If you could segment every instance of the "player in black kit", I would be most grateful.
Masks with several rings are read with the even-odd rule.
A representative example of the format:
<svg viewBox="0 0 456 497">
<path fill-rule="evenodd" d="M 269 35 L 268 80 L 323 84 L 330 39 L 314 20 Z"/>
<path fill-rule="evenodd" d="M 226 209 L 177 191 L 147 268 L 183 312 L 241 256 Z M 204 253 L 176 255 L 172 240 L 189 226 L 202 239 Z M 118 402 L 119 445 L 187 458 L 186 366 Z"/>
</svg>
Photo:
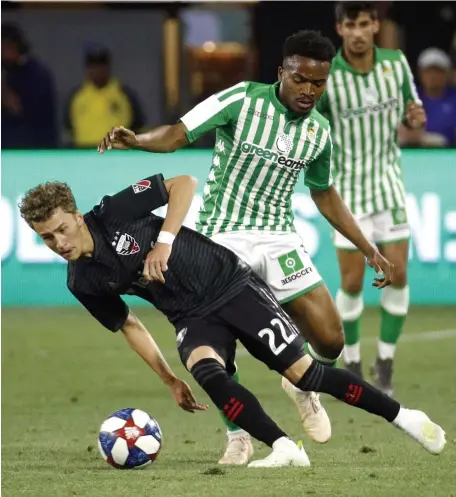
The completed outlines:
<svg viewBox="0 0 456 497">
<path fill-rule="evenodd" d="M 218 408 L 224 411 L 228 418 L 259 440 L 273 448 L 272 453 L 264 459 L 250 463 L 250 467 L 306 466 L 310 464 L 306 452 L 289 438 L 264 411 L 255 396 L 244 387 L 233 380 L 236 340 L 240 341 L 253 356 L 303 390 L 327 393 L 350 404 L 382 417 L 407 433 L 432 453 L 441 453 L 445 443 L 445 432 L 422 412 L 407 409 L 348 371 L 329 368 L 314 362 L 303 350 L 303 339 L 264 282 L 232 252 L 182 225 L 191 204 L 196 182 L 189 175 L 164 180 L 162 175 L 155 175 L 138 182 L 112 196 L 107 196 L 89 213 L 82 215 L 77 209 L 75 200 L 68 185 L 56 182 L 42 184 L 27 192 L 20 205 L 21 215 L 50 248 L 68 261 L 68 287 L 73 294 L 101 324 L 112 331 L 122 330 L 127 341 L 171 389 L 173 395 L 183 409 L 193 412 L 208 408 L 196 402 L 189 386 L 174 375 L 151 336 L 120 297 L 125 294 L 134 294 L 150 302 L 163 312 L 176 329 L 178 350 L 183 363 Z M 167 203 L 168 207 L 165 219 L 153 215 L 151 211 Z"/>
</svg>

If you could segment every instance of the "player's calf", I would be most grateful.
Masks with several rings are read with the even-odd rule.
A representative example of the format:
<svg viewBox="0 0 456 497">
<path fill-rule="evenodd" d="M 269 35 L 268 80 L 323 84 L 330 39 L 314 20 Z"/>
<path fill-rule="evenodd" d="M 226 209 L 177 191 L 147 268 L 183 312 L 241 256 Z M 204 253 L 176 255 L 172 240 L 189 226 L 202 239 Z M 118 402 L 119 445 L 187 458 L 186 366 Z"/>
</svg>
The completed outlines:
<svg viewBox="0 0 456 497">
<path fill-rule="evenodd" d="M 191 368 L 190 372 L 197 382 L 206 392 L 217 407 L 224 412 L 228 419 L 259 440 L 271 447 L 276 440 L 287 436 L 264 411 L 259 402 L 253 394 L 241 385 L 237 383 L 230 377 L 222 364 L 213 358 L 208 358 L 197 361 Z"/>
<path fill-rule="evenodd" d="M 250 467 L 273 467 L 296 466 L 309 466 L 310 462 L 303 448 L 299 448 L 274 422 L 264 411 L 259 402 L 252 393 L 232 379 L 220 362 L 213 358 L 206 358 L 198 361 L 191 368 L 191 373 L 195 379 L 206 392 L 217 407 L 224 412 L 228 418 L 254 437 L 273 448 L 272 453 L 265 459 L 251 463 Z"/>
</svg>

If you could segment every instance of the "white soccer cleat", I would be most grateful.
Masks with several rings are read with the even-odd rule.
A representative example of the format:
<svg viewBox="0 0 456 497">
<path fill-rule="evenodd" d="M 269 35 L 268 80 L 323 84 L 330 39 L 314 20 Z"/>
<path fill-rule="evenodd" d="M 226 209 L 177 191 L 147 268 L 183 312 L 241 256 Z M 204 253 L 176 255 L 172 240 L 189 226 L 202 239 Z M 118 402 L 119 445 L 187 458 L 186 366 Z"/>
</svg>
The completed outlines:
<svg viewBox="0 0 456 497">
<path fill-rule="evenodd" d="M 291 440 L 285 437 L 282 437 L 274 442 L 273 447 L 273 451 L 264 459 L 251 462 L 248 466 L 250 468 L 267 468 L 290 467 L 305 467 L 310 466 L 310 461 L 302 445 L 299 446 Z"/>
<path fill-rule="evenodd" d="M 282 380 L 282 387 L 290 398 L 294 401 L 299 411 L 303 427 L 305 431 L 312 440 L 319 443 L 327 443 L 331 436 L 331 423 L 325 408 L 320 404 L 319 395 L 314 392 L 303 392 L 296 389 L 292 383 L 283 377 Z"/>
<path fill-rule="evenodd" d="M 250 435 L 243 430 L 239 432 L 229 433 L 228 438 L 228 442 L 225 453 L 219 461 L 219 464 L 234 465 L 246 465 L 251 457 L 253 456 L 254 450 L 251 442 Z"/>
<path fill-rule="evenodd" d="M 446 443 L 445 432 L 440 426 L 430 420 L 428 416 L 423 411 L 407 409 L 402 407 L 397 417 L 393 422 L 394 425 L 402 430 L 423 446 L 428 452 L 436 455 L 441 453 Z"/>
</svg>

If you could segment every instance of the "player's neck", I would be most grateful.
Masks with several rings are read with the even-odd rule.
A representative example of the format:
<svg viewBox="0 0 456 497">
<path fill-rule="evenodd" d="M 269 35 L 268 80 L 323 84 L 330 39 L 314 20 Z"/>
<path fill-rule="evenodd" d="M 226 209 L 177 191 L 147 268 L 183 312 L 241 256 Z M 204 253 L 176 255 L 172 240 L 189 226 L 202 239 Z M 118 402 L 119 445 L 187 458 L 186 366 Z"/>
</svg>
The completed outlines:
<svg viewBox="0 0 456 497">
<path fill-rule="evenodd" d="M 93 256 L 94 248 L 94 241 L 92 236 L 87 226 L 87 225 L 84 224 L 81 229 L 82 231 L 82 252 L 81 250 L 82 257 L 91 257 Z"/>
<path fill-rule="evenodd" d="M 358 72 L 363 73 L 368 73 L 372 70 L 375 60 L 375 52 L 373 47 L 365 53 L 361 54 L 355 54 L 351 52 L 344 47 L 343 50 L 343 56 L 350 65 L 354 69 Z"/>
</svg>

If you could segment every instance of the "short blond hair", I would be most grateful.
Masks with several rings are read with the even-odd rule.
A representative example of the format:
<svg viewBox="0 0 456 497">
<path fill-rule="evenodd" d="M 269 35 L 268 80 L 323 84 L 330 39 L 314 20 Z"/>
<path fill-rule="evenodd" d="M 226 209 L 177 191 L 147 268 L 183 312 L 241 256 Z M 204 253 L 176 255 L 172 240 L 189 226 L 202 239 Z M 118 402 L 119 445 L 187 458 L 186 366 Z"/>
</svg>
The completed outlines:
<svg viewBox="0 0 456 497">
<path fill-rule="evenodd" d="M 70 188 L 66 183 L 58 182 L 47 182 L 38 185 L 26 192 L 19 206 L 21 215 L 30 226 L 35 222 L 42 222 L 51 218 L 56 209 L 60 208 L 67 213 L 75 213 L 77 209 L 75 198 Z"/>
</svg>

